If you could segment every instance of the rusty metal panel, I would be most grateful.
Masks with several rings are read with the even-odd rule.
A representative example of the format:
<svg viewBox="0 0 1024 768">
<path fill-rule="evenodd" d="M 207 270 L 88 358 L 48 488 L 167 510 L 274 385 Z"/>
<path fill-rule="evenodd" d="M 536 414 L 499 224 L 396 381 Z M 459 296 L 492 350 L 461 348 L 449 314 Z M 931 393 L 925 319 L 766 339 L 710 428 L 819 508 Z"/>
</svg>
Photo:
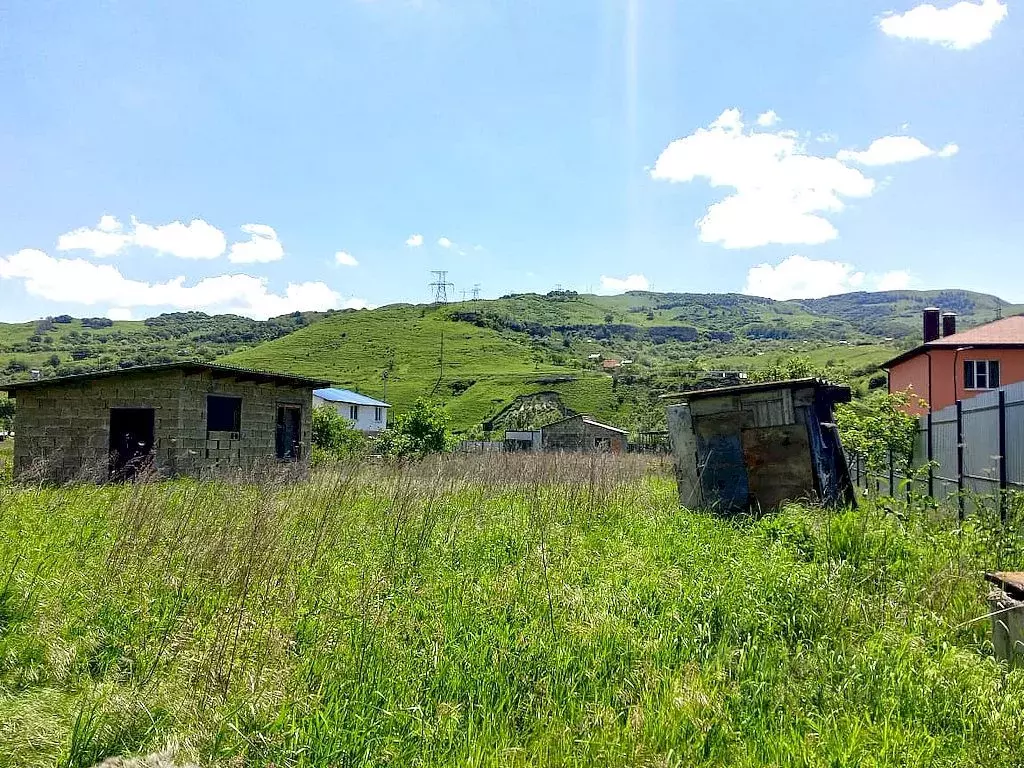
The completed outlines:
<svg viewBox="0 0 1024 768">
<path fill-rule="evenodd" d="M 806 427 L 802 425 L 793 425 L 745 429 L 742 433 L 743 456 L 748 472 L 749 496 L 763 509 L 772 509 L 784 502 L 812 496 L 816 488 L 814 469 L 811 461 L 810 444 Z"/>
</svg>

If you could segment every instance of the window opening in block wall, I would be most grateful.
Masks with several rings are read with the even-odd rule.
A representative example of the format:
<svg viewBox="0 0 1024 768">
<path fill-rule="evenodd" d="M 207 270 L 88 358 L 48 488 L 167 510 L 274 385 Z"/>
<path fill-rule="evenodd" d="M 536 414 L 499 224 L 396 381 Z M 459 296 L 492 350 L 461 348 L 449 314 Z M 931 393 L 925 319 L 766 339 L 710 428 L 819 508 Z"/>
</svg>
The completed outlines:
<svg viewBox="0 0 1024 768">
<path fill-rule="evenodd" d="M 207 400 L 207 432 L 222 432 L 239 433 L 241 426 L 241 398 L 212 395 L 208 395 Z"/>
</svg>

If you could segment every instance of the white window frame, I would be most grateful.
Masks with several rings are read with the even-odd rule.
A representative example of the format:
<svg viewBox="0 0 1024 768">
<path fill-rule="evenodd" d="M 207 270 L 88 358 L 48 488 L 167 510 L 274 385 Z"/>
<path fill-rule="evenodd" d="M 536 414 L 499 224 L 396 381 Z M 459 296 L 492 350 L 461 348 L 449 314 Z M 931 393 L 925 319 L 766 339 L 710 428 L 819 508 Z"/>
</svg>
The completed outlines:
<svg viewBox="0 0 1024 768">
<path fill-rule="evenodd" d="M 358 405 L 349 404 L 349 419 L 353 421 L 358 421 L 359 407 Z"/>
<path fill-rule="evenodd" d="M 375 406 L 375 421 L 378 422 L 382 421 L 384 417 L 383 415 L 384 411 L 383 407 L 379 406 Z"/>
<path fill-rule="evenodd" d="M 999 360 L 964 360 L 964 391 L 986 391 L 997 389 L 1001 386 L 1001 366 Z M 993 364 L 997 373 L 995 386 L 991 386 L 992 378 L 992 368 Z M 969 376 L 967 372 L 967 366 L 971 366 L 973 375 Z M 979 381 L 984 381 L 984 385 L 979 385 Z M 968 381 L 972 383 L 968 387 Z"/>
</svg>

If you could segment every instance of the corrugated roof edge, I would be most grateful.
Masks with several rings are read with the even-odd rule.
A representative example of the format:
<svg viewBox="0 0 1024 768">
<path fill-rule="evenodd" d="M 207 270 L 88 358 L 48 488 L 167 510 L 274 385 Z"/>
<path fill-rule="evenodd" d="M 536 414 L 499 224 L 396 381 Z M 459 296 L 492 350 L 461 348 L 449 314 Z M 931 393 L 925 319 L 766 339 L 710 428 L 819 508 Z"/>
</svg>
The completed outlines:
<svg viewBox="0 0 1024 768">
<path fill-rule="evenodd" d="M 783 388 L 791 388 L 805 386 L 811 386 L 834 389 L 844 391 L 846 396 L 850 396 L 851 392 L 848 386 L 813 377 L 806 378 L 757 383 L 682 392 L 669 393 L 659 396 L 663 400 L 687 400 L 732 395 Z"/>
<path fill-rule="evenodd" d="M 170 363 L 164 363 L 65 376 L 10 384 L 0 386 L 0 391 L 4 391 L 9 395 L 15 395 L 18 391 L 70 384 L 98 379 L 175 370 L 202 372 L 208 371 L 215 374 L 261 381 L 307 386 L 313 389 L 329 385 L 328 381 L 287 374 L 214 364 L 198 361 L 181 361 Z"/>
<path fill-rule="evenodd" d="M 337 402 L 388 408 L 392 407 L 390 404 L 362 394 L 353 390 L 336 387 L 316 388 L 313 394 L 323 399 L 332 402 Z"/>
</svg>

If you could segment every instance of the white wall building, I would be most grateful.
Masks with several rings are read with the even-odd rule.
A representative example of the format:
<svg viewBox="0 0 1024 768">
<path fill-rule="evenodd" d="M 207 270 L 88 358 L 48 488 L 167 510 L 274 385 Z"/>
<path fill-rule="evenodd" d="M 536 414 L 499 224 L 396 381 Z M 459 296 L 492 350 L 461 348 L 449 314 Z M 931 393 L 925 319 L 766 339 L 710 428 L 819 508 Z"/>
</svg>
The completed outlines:
<svg viewBox="0 0 1024 768">
<path fill-rule="evenodd" d="M 353 427 L 365 433 L 372 434 L 381 432 L 387 428 L 389 404 L 374 399 L 349 390 L 334 388 L 313 390 L 313 407 L 328 406 L 333 408 L 351 423 Z"/>
</svg>

